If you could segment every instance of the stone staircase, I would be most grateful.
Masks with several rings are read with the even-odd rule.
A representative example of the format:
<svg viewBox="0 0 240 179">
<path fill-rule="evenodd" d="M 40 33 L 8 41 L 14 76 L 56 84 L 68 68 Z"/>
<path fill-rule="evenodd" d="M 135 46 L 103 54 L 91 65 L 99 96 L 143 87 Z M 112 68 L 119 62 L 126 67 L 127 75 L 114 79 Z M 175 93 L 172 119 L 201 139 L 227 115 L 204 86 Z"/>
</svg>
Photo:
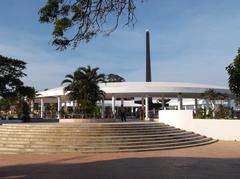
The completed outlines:
<svg viewBox="0 0 240 179">
<path fill-rule="evenodd" d="M 129 122 L 125 123 L 97 123 L 65 124 L 52 123 L 32 124 L 6 124 L 0 125 L 0 153 L 28 153 L 32 152 L 39 153 L 50 153 L 69 152 L 92 153 L 115 152 L 145 151 L 182 148 L 204 145 L 216 142 L 216 140 L 190 132 L 185 131 L 162 123 L 150 122 Z"/>
</svg>

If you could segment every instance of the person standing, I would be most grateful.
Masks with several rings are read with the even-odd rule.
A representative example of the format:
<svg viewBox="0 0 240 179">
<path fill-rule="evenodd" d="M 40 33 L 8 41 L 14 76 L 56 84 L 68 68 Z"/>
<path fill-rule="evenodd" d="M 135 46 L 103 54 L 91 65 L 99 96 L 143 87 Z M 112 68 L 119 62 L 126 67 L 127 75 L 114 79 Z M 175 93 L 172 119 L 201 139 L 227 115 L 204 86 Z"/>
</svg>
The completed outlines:
<svg viewBox="0 0 240 179">
<path fill-rule="evenodd" d="M 123 122 L 127 122 L 126 119 L 126 113 L 125 109 L 123 105 L 121 105 L 120 113 L 121 121 Z"/>
</svg>

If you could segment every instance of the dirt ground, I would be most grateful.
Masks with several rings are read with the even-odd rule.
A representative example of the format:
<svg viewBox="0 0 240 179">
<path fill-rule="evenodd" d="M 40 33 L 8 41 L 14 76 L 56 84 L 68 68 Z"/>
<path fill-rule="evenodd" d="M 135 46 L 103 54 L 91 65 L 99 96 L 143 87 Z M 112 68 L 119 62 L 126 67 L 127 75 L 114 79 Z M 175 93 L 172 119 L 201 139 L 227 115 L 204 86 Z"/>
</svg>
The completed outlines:
<svg viewBox="0 0 240 179">
<path fill-rule="evenodd" d="M 221 141 L 210 145 L 181 149 L 142 152 L 122 153 L 90 154 L 71 153 L 63 154 L 26 154 L 12 155 L 0 154 L 0 178 L 41 178 L 48 179 L 57 178 L 64 178 L 99 179 L 103 178 L 110 179 L 130 179 L 175 178 L 196 178 L 207 179 L 236 178 L 240 179 L 240 142 L 229 142 Z"/>
</svg>

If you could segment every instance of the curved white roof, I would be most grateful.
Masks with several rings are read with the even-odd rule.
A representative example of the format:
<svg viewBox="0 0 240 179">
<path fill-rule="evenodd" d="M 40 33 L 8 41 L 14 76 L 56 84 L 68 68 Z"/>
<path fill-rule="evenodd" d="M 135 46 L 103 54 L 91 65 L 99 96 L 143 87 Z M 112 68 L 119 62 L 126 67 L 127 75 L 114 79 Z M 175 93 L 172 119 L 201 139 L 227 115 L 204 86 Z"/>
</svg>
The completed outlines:
<svg viewBox="0 0 240 179">
<path fill-rule="evenodd" d="M 101 90 L 105 91 L 106 95 L 107 98 L 113 96 L 113 95 L 117 97 L 137 97 L 146 96 L 157 97 L 161 96 L 170 97 L 175 97 L 180 93 L 181 93 L 183 97 L 190 98 L 197 97 L 202 93 L 209 89 L 213 89 L 217 92 L 225 93 L 231 95 L 231 93 L 227 87 L 212 85 L 205 84 L 191 83 L 167 82 L 116 82 L 114 83 L 100 83 L 99 85 Z M 40 98 L 41 97 L 46 97 L 63 96 L 64 94 L 63 87 L 57 87 L 59 88 L 55 88 L 44 91 L 38 93 Z"/>
</svg>

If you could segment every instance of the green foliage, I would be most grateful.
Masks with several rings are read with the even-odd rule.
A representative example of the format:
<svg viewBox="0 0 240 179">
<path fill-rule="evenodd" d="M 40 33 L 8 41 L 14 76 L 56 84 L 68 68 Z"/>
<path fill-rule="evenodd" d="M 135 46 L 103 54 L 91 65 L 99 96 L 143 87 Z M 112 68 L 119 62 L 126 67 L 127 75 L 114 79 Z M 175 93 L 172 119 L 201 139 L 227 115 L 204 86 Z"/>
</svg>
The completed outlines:
<svg viewBox="0 0 240 179">
<path fill-rule="evenodd" d="M 79 112 L 83 114 L 83 117 L 87 117 L 91 116 L 94 112 L 96 108 L 96 102 L 104 97 L 104 92 L 99 88 L 98 83 L 101 82 L 105 82 L 104 79 L 104 74 L 97 74 L 98 68 L 92 68 L 89 66 L 86 67 L 79 67 L 73 74 L 73 75 L 69 74 L 65 76 L 65 80 L 63 80 L 62 84 L 68 83 L 66 84 L 68 84 L 64 89 L 65 91 L 68 95 L 70 100 L 77 101 L 78 107 L 77 105 L 77 110 L 79 110 Z"/>
<path fill-rule="evenodd" d="M 216 100 L 224 100 L 228 98 L 228 95 L 226 94 L 217 92 L 212 89 L 208 89 L 210 90 L 206 90 L 201 96 L 201 98 L 211 100 L 211 101 Z"/>
<path fill-rule="evenodd" d="M 239 100 L 240 96 L 240 49 L 238 49 L 238 53 L 236 57 L 234 58 L 232 63 L 227 66 L 226 69 L 229 75 L 228 81 L 230 90 L 231 90 L 234 95 L 235 93 L 235 95 Z"/>
<path fill-rule="evenodd" d="M 34 87 L 25 86 L 21 86 L 20 88 L 19 86 L 18 92 L 17 90 L 19 96 L 18 96 L 19 98 L 31 100 L 35 98 L 36 92 Z"/>
<path fill-rule="evenodd" d="M 66 111 L 67 111 L 68 114 L 72 114 L 74 112 L 73 107 L 69 106 L 68 106 Z"/>
<path fill-rule="evenodd" d="M 217 92 L 212 89 L 210 89 L 206 91 L 202 94 L 201 98 L 202 97 L 204 99 L 205 99 L 210 103 L 211 107 L 209 106 L 207 110 L 208 111 L 208 115 L 206 116 L 203 117 L 210 118 L 216 118 L 215 113 L 216 108 L 215 101 L 216 100 L 224 100 L 228 98 L 228 95 L 226 94 Z"/>
<path fill-rule="evenodd" d="M 104 35 L 108 35 L 115 30 L 118 26 L 121 17 L 127 18 L 125 25 L 133 27 L 136 21 L 135 14 L 135 0 L 93 0 L 89 1 L 85 0 L 48 0 L 46 4 L 39 10 L 39 21 L 42 23 L 52 23 L 54 26 L 53 35 L 53 39 L 52 44 L 56 46 L 58 49 L 62 50 L 70 46 L 75 47 L 81 42 L 87 42 L 99 33 L 103 33 Z M 112 27 L 109 27 L 109 22 L 113 22 Z"/>
<path fill-rule="evenodd" d="M 213 109 L 211 108 L 205 109 L 207 108 L 198 108 L 197 111 L 197 116 L 196 114 L 195 118 L 200 119 L 226 119 L 230 117 L 232 117 L 233 114 L 231 114 L 231 109 L 228 108 L 223 106 L 224 105 L 218 105 L 214 111 L 214 115 L 215 114 L 213 117 Z"/>
<path fill-rule="evenodd" d="M 64 35 L 64 31 L 65 31 L 72 25 L 71 20 L 65 17 L 64 18 L 57 20 L 54 22 L 55 28 L 53 32 L 53 34 L 56 38 L 58 36 L 62 36 Z"/>
<path fill-rule="evenodd" d="M 201 119 L 205 119 L 210 118 L 211 114 L 211 110 L 210 110 L 207 115 L 207 109 L 205 108 L 198 108 L 197 110 L 197 114 L 196 114 L 195 118 Z"/>
<path fill-rule="evenodd" d="M 109 75 L 105 75 L 105 81 L 108 82 L 125 82 L 125 79 L 122 77 L 116 74 L 107 74 Z"/>
<path fill-rule="evenodd" d="M 26 63 L 22 61 L 16 59 L 5 57 L 0 55 L 0 96 L 4 97 L 2 98 L 8 97 L 12 97 L 16 96 L 16 93 L 18 89 L 22 86 L 23 86 L 23 82 L 21 80 L 22 76 L 23 77 L 27 75 L 22 71 L 27 67 L 25 67 Z"/>
<path fill-rule="evenodd" d="M 8 111 L 12 105 L 15 105 L 16 109 L 19 113 L 23 112 L 23 110 L 24 102 L 23 104 L 24 99 L 33 99 L 35 96 L 35 90 L 33 87 L 25 86 L 21 79 L 23 77 L 27 75 L 22 71 L 26 69 L 26 63 L 20 60 L 2 56 L 0 54 L 0 110 L 3 111 Z"/>
<path fill-rule="evenodd" d="M 101 108 L 98 106 L 96 106 L 95 111 L 94 113 L 96 118 L 100 118 L 101 116 Z"/>
<path fill-rule="evenodd" d="M 230 117 L 230 109 L 226 107 L 222 106 L 224 105 L 219 105 L 217 109 L 216 108 L 215 117 L 217 119 L 225 119 L 229 117 Z"/>
<path fill-rule="evenodd" d="M 22 105 L 22 114 L 29 115 L 30 111 L 30 108 L 27 102 L 23 102 Z"/>
<path fill-rule="evenodd" d="M 0 111 L 8 111 L 6 110 L 10 109 L 11 105 L 11 101 L 4 98 L 3 98 L 1 99 L 0 100 Z"/>
</svg>

